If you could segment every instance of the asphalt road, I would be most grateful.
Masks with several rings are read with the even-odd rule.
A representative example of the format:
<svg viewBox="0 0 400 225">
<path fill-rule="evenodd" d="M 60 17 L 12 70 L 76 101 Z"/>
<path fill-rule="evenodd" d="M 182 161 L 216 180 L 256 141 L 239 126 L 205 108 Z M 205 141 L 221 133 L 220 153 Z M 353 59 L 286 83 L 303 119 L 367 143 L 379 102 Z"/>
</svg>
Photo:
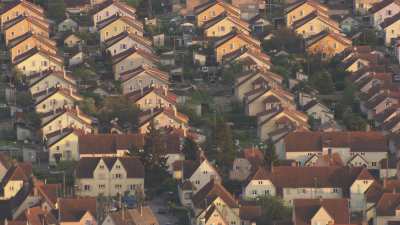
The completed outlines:
<svg viewBox="0 0 400 225">
<path fill-rule="evenodd" d="M 178 222 L 177 218 L 172 215 L 173 214 L 167 212 L 168 210 L 167 202 L 166 201 L 165 197 L 157 197 L 159 198 L 155 198 L 148 202 L 148 205 L 153 211 L 158 220 L 160 225 L 175 224 Z M 162 214 L 160 213 L 159 213 L 160 209 L 166 212 Z"/>
</svg>

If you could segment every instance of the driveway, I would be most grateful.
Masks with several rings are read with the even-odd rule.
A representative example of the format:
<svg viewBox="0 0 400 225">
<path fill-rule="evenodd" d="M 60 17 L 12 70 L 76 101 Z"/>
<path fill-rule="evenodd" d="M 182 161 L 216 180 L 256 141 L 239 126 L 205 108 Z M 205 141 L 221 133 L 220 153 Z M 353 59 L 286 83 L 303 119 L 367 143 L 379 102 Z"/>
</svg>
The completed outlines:
<svg viewBox="0 0 400 225">
<path fill-rule="evenodd" d="M 168 208 L 166 200 L 166 198 L 162 196 L 161 196 L 153 198 L 150 202 L 149 200 L 148 205 L 153 211 L 158 220 L 160 225 L 165 225 L 169 223 L 170 224 L 174 224 L 178 222 L 177 218 L 170 213 L 168 212 Z M 164 212 L 163 214 L 159 213 L 160 209 Z"/>
</svg>

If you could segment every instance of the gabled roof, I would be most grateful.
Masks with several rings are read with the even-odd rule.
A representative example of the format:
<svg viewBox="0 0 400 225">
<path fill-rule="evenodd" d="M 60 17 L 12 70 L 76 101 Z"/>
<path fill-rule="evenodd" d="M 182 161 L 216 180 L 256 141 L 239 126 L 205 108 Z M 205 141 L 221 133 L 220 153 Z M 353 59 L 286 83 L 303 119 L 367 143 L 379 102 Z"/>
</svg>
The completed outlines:
<svg viewBox="0 0 400 225">
<path fill-rule="evenodd" d="M 201 13 L 210 8 L 216 4 L 218 4 L 222 6 L 227 12 L 238 17 L 240 16 L 240 9 L 237 8 L 232 5 L 221 0 L 211 0 L 207 2 L 194 7 L 194 14 L 197 15 Z"/>
<path fill-rule="evenodd" d="M 250 48 L 244 47 L 238 49 L 237 50 L 230 53 L 224 55 L 222 58 L 223 63 L 230 62 L 233 60 L 234 60 L 247 53 L 248 54 L 253 57 L 259 60 L 268 65 L 271 65 L 270 57 L 266 54 L 262 52 L 256 51 Z"/>
<path fill-rule="evenodd" d="M 97 210 L 97 202 L 96 198 L 88 197 L 82 197 L 80 198 L 62 198 L 58 199 L 59 216 L 59 221 L 62 222 L 77 222 L 81 220 L 82 216 L 83 216 L 88 212 L 95 218 L 96 218 Z"/>
<path fill-rule="evenodd" d="M 392 216 L 396 215 L 396 210 L 397 212 L 399 205 L 400 207 L 400 193 L 384 193 L 379 200 L 376 206 L 376 212 L 377 216 Z"/>
<path fill-rule="evenodd" d="M 226 12 L 223 13 L 207 21 L 203 24 L 201 28 L 204 30 L 205 30 L 226 19 L 227 20 L 228 20 L 235 24 L 236 26 L 248 31 L 249 33 L 251 30 L 248 23 L 244 21 L 239 18 L 233 16 Z"/>
<path fill-rule="evenodd" d="M 342 198 L 344 199 L 295 199 L 293 202 L 294 209 L 293 209 L 295 217 L 294 219 L 296 225 L 311 225 L 311 220 L 320 209 L 323 208 L 333 220 L 335 224 L 350 224 L 349 200 Z"/>
<path fill-rule="evenodd" d="M 30 2 L 26 0 L 15 0 L 10 3 L 6 4 L 0 11 L 0 14 L 4 14 L 4 13 L 21 4 L 23 7 L 27 8 L 32 12 L 40 16 L 44 17 L 44 11 L 41 7 Z"/>
<path fill-rule="evenodd" d="M 29 87 L 31 87 L 35 85 L 46 78 L 50 77 L 51 76 L 55 76 L 63 80 L 69 84 L 74 87 L 76 86 L 76 82 L 74 78 L 66 73 L 65 71 L 60 71 L 46 70 L 33 75 L 29 76 Z"/>
<path fill-rule="evenodd" d="M 41 182 L 40 183 L 36 185 L 36 190 L 37 188 L 39 194 L 40 194 L 54 209 L 57 202 L 57 199 L 61 193 L 61 188 L 62 188 L 61 184 L 45 184 Z"/>
<path fill-rule="evenodd" d="M 137 42 L 145 46 L 149 49 L 152 49 L 152 42 L 144 37 L 142 37 L 138 35 L 125 31 L 117 35 L 106 40 L 105 40 L 104 44 L 106 49 L 110 47 L 127 37 L 128 37 L 136 42 Z"/>
<path fill-rule="evenodd" d="M 319 2 L 315 0 L 300 0 L 288 5 L 285 9 L 285 14 L 287 14 L 292 11 L 305 4 L 307 4 L 311 6 L 316 10 L 320 11 L 326 14 L 328 14 L 328 8 Z"/>
<path fill-rule="evenodd" d="M 130 56 L 136 53 L 140 55 L 142 57 L 153 62 L 153 63 L 157 63 L 159 62 L 159 58 L 155 55 L 147 52 L 139 48 L 132 47 L 132 48 L 126 50 L 118 54 L 113 56 L 112 59 L 113 64 L 116 64 L 120 62 Z"/>
<path fill-rule="evenodd" d="M 187 116 L 181 113 L 177 112 L 176 113 L 174 109 L 167 107 L 163 107 L 165 108 L 157 108 L 152 111 L 154 112 L 149 111 L 143 112 L 141 116 L 139 116 L 139 127 L 143 126 L 143 125 L 152 120 L 159 115 L 162 114 L 166 115 L 166 116 L 175 121 L 179 123 L 187 124 L 189 119 L 188 118 Z"/>
<path fill-rule="evenodd" d="M 143 65 L 135 69 L 131 70 L 121 73 L 121 78 L 119 79 L 123 82 L 125 82 L 143 73 L 145 73 L 159 80 L 169 83 L 169 77 L 168 73 L 165 72 L 158 69 L 158 68 L 145 64 L 143 64 Z"/>
<path fill-rule="evenodd" d="M 50 123 L 61 116 L 65 114 L 66 114 L 81 122 L 90 126 L 93 124 L 87 122 L 82 118 L 84 118 L 91 121 L 91 118 L 79 110 L 73 109 L 59 109 L 54 111 L 51 111 L 49 112 L 42 117 L 41 123 L 41 127 L 43 127 Z"/>
<path fill-rule="evenodd" d="M 81 135 L 82 133 L 82 131 L 71 128 L 64 128 L 66 129 L 59 130 L 52 133 L 46 135 L 46 144 L 47 148 L 49 148 L 71 134 L 74 133 L 77 135 Z"/>
<path fill-rule="evenodd" d="M 192 197 L 192 201 L 195 207 L 205 209 L 213 201 L 218 197 L 222 199 L 230 208 L 239 208 L 238 202 L 235 199 L 232 194 L 227 191 L 220 183 L 212 179 L 211 179 L 209 183 L 208 183 L 204 186 Z"/>
<path fill-rule="evenodd" d="M 230 40 L 235 37 L 237 37 L 244 40 L 246 42 L 250 44 L 255 48 L 259 48 L 260 46 L 260 42 L 252 37 L 234 29 L 231 32 L 215 40 L 214 44 L 214 48 L 216 48 Z"/>
<path fill-rule="evenodd" d="M 17 37 L 13 39 L 9 40 L 8 45 L 7 44 L 8 49 L 12 49 L 12 48 L 26 40 L 31 37 L 36 39 L 41 42 L 40 43 L 45 45 L 56 50 L 57 49 L 56 44 L 57 43 L 50 39 L 47 39 L 49 38 L 36 34 L 31 33 L 33 32 L 28 32 L 24 34 Z"/>
<path fill-rule="evenodd" d="M 172 166 L 174 171 L 181 171 L 183 172 L 183 176 L 181 176 L 185 179 L 189 179 L 198 168 L 200 165 L 201 164 L 197 161 L 189 160 L 178 160 L 174 162 Z"/>
<path fill-rule="evenodd" d="M 112 5 L 113 5 L 126 13 L 131 14 L 136 12 L 136 9 L 122 2 L 113 0 L 107 0 L 97 5 L 95 9 L 92 13 L 92 15 L 93 15 Z"/>
<path fill-rule="evenodd" d="M 306 47 L 308 48 L 313 45 L 317 43 L 324 38 L 329 36 L 338 42 L 348 47 L 352 45 L 352 41 L 347 38 L 344 36 L 343 35 L 328 31 L 321 31 L 320 33 L 315 35 L 311 37 L 306 40 Z"/>
<path fill-rule="evenodd" d="M 270 71 L 261 71 L 257 70 L 259 71 L 252 71 L 243 75 L 243 77 L 246 76 L 248 76 L 247 77 L 236 84 L 235 83 L 235 87 L 239 87 L 240 86 L 252 78 L 256 76 L 260 75 L 267 81 L 272 79 L 278 83 L 282 83 L 283 82 L 283 78 L 281 76 Z"/>
<path fill-rule="evenodd" d="M 46 31 L 46 32 L 50 32 L 49 25 L 49 23 L 36 17 L 34 17 L 21 15 L 17 17 L 4 23 L 4 28 L 2 29 L 6 30 L 10 28 L 24 20 L 26 20 L 30 23 Z"/>
<path fill-rule="evenodd" d="M 369 10 L 369 13 L 372 14 L 373 14 L 383 9 L 393 3 L 398 4 L 396 5 L 400 5 L 400 2 L 397 0 L 385 0 L 378 2 L 373 5 Z"/>
<path fill-rule="evenodd" d="M 83 99 L 82 97 L 78 95 L 78 93 L 73 92 L 72 87 L 70 90 L 58 87 L 48 92 L 44 91 L 44 92 L 35 96 L 35 101 L 34 105 L 36 106 L 56 94 L 60 94 L 66 98 L 67 98 L 73 101 L 79 101 Z"/>
<path fill-rule="evenodd" d="M 127 174 L 127 179 L 134 178 L 139 179 L 144 178 L 144 166 L 138 158 L 134 157 L 103 157 L 105 158 L 99 157 L 84 157 L 80 159 L 76 168 L 76 176 L 78 179 L 87 178 L 93 178 L 93 174 L 96 168 L 100 161 L 104 161 L 104 162 L 110 172 L 116 162 L 120 162 L 124 168 Z"/>
<path fill-rule="evenodd" d="M 337 147 L 342 148 L 346 147 L 350 148 L 352 152 L 387 152 L 388 148 L 386 139 L 381 132 L 369 131 L 355 131 L 351 132 L 341 131 L 335 132 L 293 132 L 286 136 L 285 141 L 285 148 L 286 152 L 321 152 L 323 147 L 323 146 L 330 147 Z M 368 139 L 368 142 L 364 141 Z"/>
<path fill-rule="evenodd" d="M 87 134 L 79 136 L 79 154 L 116 154 L 118 150 L 128 150 L 132 148 L 143 148 L 144 144 L 144 136 L 141 134 Z"/>
<path fill-rule="evenodd" d="M 143 33 L 144 32 L 143 25 L 143 24 L 129 17 L 125 16 L 114 15 L 112 16 L 99 22 L 98 23 L 98 27 L 99 31 L 103 29 L 114 22 L 118 20 L 120 20 L 132 27 L 139 31 Z"/>
<path fill-rule="evenodd" d="M 340 28 L 337 22 L 336 22 L 324 15 L 316 13 L 318 12 L 313 12 L 299 20 L 295 21 L 292 25 L 293 29 L 296 29 L 302 26 L 315 19 L 319 19 L 320 20 L 324 23 L 328 25 L 338 31 L 340 31 Z"/>
<path fill-rule="evenodd" d="M 399 20 L 400 18 L 400 12 L 395 15 L 384 20 L 380 25 L 381 28 L 384 29 L 388 27 Z"/>
<path fill-rule="evenodd" d="M 363 173 L 369 173 L 364 167 L 337 167 L 333 166 L 327 167 L 303 167 L 281 166 L 274 166 L 271 171 L 261 168 L 258 170 L 250 180 L 270 180 L 275 187 L 280 189 L 283 188 L 291 188 L 322 187 L 343 188 L 344 192 L 348 191 L 350 187 L 354 182 L 354 181 L 359 179 L 359 175 Z M 362 175 L 362 180 L 366 180 L 363 177 L 367 175 Z M 369 179 L 374 180 L 371 175 Z"/>
<path fill-rule="evenodd" d="M 171 92 L 170 92 L 165 88 L 145 87 L 141 90 L 138 90 L 127 94 L 128 97 L 131 101 L 136 102 L 151 93 L 155 93 L 158 96 L 172 104 L 175 105 L 178 103 L 176 102 L 177 96 Z"/>
<path fill-rule="evenodd" d="M 62 65 L 63 63 L 63 59 L 59 56 L 35 47 L 31 49 L 26 52 L 19 55 L 14 58 L 14 60 L 13 64 L 16 65 L 17 65 L 28 59 L 33 56 L 37 54 L 39 54 L 48 59 L 52 61 L 57 64 Z"/>
</svg>

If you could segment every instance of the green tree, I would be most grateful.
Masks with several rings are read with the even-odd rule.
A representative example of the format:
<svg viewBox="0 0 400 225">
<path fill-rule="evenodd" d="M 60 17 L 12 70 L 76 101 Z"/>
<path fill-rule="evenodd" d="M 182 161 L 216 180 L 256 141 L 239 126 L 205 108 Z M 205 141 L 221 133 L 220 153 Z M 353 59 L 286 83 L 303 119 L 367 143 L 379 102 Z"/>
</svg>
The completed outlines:
<svg viewBox="0 0 400 225">
<path fill-rule="evenodd" d="M 285 50 L 291 53 L 301 53 L 303 48 L 302 46 L 303 40 L 301 36 L 296 33 L 291 29 L 287 28 L 282 28 L 272 32 L 273 37 L 269 40 L 264 41 L 263 43 L 263 47 L 264 51 L 268 51 L 276 49 L 279 50 Z"/>
<path fill-rule="evenodd" d="M 165 153 L 166 153 L 165 136 L 161 131 L 155 127 L 154 121 L 151 121 L 145 138 L 145 143 L 143 149 L 143 151 L 139 152 L 139 156 L 145 168 L 145 181 L 147 187 L 156 187 L 163 183 L 168 176 L 166 168 L 167 169 Z"/>
<path fill-rule="evenodd" d="M 17 91 L 16 96 L 16 102 L 17 106 L 21 107 L 22 108 L 28 108 L 32 106 L 33 106 L 34 101 L 31 94 L 27 91 Z"/>
<path fill-rule="evenodd" d="M 81 100 L 79 103 L 79 108 L 86 113 L 93 116 L 97 115 L 97 109 L 94 98 L 89 97 L 88 98 L 84 98 L 82 102 Z"/>
<path fill-rule="evenodd" d="M 50 19 L 55 21 L 58 23 L 65 19 L 66 7 L 64 0 L 48 0 L 47 3 L 47 9 L 46 11 L 49 18 Z"/>
<path fill-rule="evenodd" d="M 111 96 L 104 99 L 103 105 L 99 111 L 98 116 L 101 125 L 106 128 L 110 125 L 110 121 L 118 117 L 118 124 L 123 127 L 127 127 L 134 131 L 137 129 L 139 109 L 125 96 Z"/>
<path fill-rule="evenodd" d="M 355 113 L 354 114 L 350 108 L 347 108 L 343 114 L 343 121 L 347 129 L 351 131 L 365 131 L 367 127 L 367 123 L 366 120 L 359 115 Z"/>
<path fill-rule="evenodd" d="M 235 157 L 235 149 L 233 141 L 232 131 L 230 126 L 225 122 L 223 118 L 217 118 L 215 126 L 213 130 L 213 136 L 215 139 L 214 148 L 216 160 L 217 165 L 221 166 L 222 168 L 227 170 L 231 168 L 232 163 Z"/>
<path fill-rule="evenodd" d="M 266 196 L 259 199 L 258 202 L 262 210 L 262 216 L 258 219 L 257 224 L 264 225 L 269 225 L 273 223 L 273 221 L 286 219 L 291 218 L 291 214 L 292 212 L 291 208 L 287 207 L 284 203 L 279 197 L 271 196 Z"/>
<path fill-rule="evenodd" d="M 322 94 L 332 94 L 335 90 L 334 84 L 331 75 L 326 71 L 321 71 L 321 72 L 314 74 L 311 77 L 311 84 Z"/>
<path fill-rule="evenodd" d="M 268 167 L 272 167 L 274 165 L 278 162 L 278 156 L 277 156 L 275 147 L 272 141 L 270 140 L 268 140 L 266 144 L 266 147 L 262 150 L 264 150 L 264 158 L 265 162 Z"/>
<path fill-rule="evenodd" d="M 187 137 L 184 142 L 183 148 L 183 152 L 186 160 L 195 160 L 197 159 L 197 155 L 199 150 L 199 147 L 197 143 L 191 138 Z"/>
</svg>

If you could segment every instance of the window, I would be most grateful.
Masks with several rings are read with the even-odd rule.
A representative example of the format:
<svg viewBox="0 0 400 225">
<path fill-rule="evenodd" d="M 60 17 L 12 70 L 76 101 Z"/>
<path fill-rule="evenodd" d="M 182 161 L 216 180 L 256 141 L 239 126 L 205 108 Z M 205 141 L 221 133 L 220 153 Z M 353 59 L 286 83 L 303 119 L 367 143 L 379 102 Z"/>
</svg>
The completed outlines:
<svg viewBox="0 0 400 225">
<path fill-rule="evenodd" d="M 258 181 L 258 184 L 261 185 L 263 184 L 263 181 L 259 180 L 261 181 Z"/>
<path fill-rule="evenodd" d="M 123 176 L 121 174 L 115 174 L 115 178 L 119 179 Z"/>
<path fill-rule="evenodd" d="M 204 173 L 202 174 L 207 174 L 209 172 L 206 170 L 202 172 Z"/>
<path fill-rule="evenodd" d="M 264 193 L 264 195 L 269 195 L 270 194 L 269 190 L 265 190 Z"/>
<path fill-rule="evenodd" d="M 100 169 L 104 169 L 104 165 L 100 165 L 99 167 Z"/>
<path fill-rule="evenodd" d="M 390 10 L 388 10 L 387 13 L 387 15 L 390 15 L 388 16 L 392 15 L 392 11 Z"/>
<path fill-rule="evenodd" d="M 365 184 L 368 184 L 368 180 L 363 180 L 364 185 Z"/>
<path fill-rule="evenodd" d="M 105 184 L 100 184 L 99 187 L 99 189 L 105 189 Z"/>
<path fill-rule="evenodd" d="M 376 166 L 376 162 L 372 162 L 372 164 L 371 162 L 372 166 Z"/>
<path fill-rule="evenodd" d="M 301 9 L 300 14 L 300 16 L 303 16 L 303 11 Z"/>
<path fill-rule="evenodd" d="M 257 195 L 257 190 L 253 190 L 252 193 L 253 195 Z"/>
<path fill-rule="evenodd" d="M 313 26 L 311 24 L 310 29 L 310 31 L 313 31 Z"/>
<path fill-rule="evenodd" d="M 116 184 L 115 187 L 117 189 L 121 189 L 122 187 L 122 185 L 120 184 Z"/>
<path fill-rule="evenodd" d="M 136 188 L 137 187 L 133 184 L 129 185 L 129 187 L 130 190 L 135 190 Z"/>
<path fill-rule="evenodd" d="M 116 169 L 120 169 L 121 168 L 120 165 L 116 165 Z"/>
<path fill-rule="evenodd" d="M 85 191 L 89 191 L 90 189 L 90 185 L 84 185 L 84 189 Z"/>
<path fill-rule="evenodd" d="M 337 193 L 338 191 L 338 189 L 337 188 L 333 188 L 333 193 Z"/>
<path fill-rule="evenodd" d="M 225 27 L 223 26 L 221 26 L 220 29 L 223 33 L 225 31 Z"/>
<path fill-rule="evenodd" d="M 230 49 L 233 49 L 234 48 L 234 44 L 232 42 L 230 45 Z"/>
<path fill-rule="evenodd" d="M 199 182 L 201 181 L 197 180 L 196 179 L 195 184 L 199 185 L 201 183 Z"/>
</svg>

